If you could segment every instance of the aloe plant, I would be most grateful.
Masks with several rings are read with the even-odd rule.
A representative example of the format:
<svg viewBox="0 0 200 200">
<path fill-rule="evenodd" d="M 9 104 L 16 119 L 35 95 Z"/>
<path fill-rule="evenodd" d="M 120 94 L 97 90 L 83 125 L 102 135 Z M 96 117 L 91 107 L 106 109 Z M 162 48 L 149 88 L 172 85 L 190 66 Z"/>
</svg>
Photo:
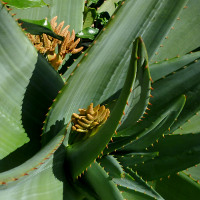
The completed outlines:
<svg viewBox="0 0 200 200">
<path fill-rule="evenodd" d="M 99 1 L 91 0 L 86 3 L 80 0 L 45 1 L 28 1 L 24 3 L 10 0 L 0 4 L 0 64 L 1 76 L 0 126 L 0 199 L 30 199 L 67 199 L 74 200 L 83 199 L 101 199 L 105 200 L 128 199 L 165 199 L 169 200 L 178 199 L 196 199 L 200 193 L 199 178 L 200 148 L 199 109 L 200 84 L 199 75 L 200 71 L 199 62 L 200 53 L 199 18 L 200 1 L 196 0 L 183 0 L 179 1 L 167 0 L 128 0 L 124 1 L 108 0 L 101 5 Z M 46 34 L 55 37 L 61 41 L 62 37 L 54 33 L 45 18 L 49 21 L 57 15 L 58 25 L 63 19 L 66 25 L 70 25 L 69 30 L 78 33 L 88 26 L 83 24 L 88 16 L 89 26 L 97 19 L 90 12 L 105 12 L 110 13 L 110 19 L 92 43 L 62 75 L 52 67 L 47 58 L 39 53 L 25 34 L 23 24 L 19 25 L 16 19 L 20 18 L 25 23 L 34 22 L 25 27 L 32 34 Z M 84 21 L 83 16 L 84 5 L 88 6 Z M 66 62 L 71 55 L 65 57 Z M 97 11 L 95 6 L 101 6 Z M 60 67 L 65 66 L 64 61 Z"/>
</svg>

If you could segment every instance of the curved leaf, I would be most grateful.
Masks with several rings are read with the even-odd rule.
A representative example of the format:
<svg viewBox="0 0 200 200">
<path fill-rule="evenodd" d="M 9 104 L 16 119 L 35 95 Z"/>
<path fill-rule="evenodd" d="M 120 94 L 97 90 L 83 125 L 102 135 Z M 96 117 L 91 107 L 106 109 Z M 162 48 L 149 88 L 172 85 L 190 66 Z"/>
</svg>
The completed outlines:
<svg viewBox="0 0 200 200">
<path fill-rule="evenodd" d="M 120 120 L 128 98 L 130 94 L 130 89 L 132 85 L 134 82 L 136 70 L 138 59 L 137 60 L 138 54 L 138 47 L 141 42 L 142 44 L 142 41 L 139 37 L 134 43 L 133 48 L 132 57 L 128 73 L 127 74 L 127 78 L 122 91 L 118 100 L 112 112 L 110 117 L 103 126 L 99 128 L 99 130 L 92 136 L 83 141 L 73 144 L 67 147 L 67 156 L 68 166 L 71 174 L 73 178 L 74 178 L 84 171 L 97 157 L 102 151 L 106 146 L 106 145 L 110 140 L 112 136 L 115 131 Z"/>
<path fill-rule="evenodd" d="M 0 161 L 0 172 L 3 171 L 8 170 L 17 166 L 23 163 L 27 160 L 31 158 L 34 154 L 38 152 L 41 147 L 41 137 L 43 122 L 45 120 L 47 111 L 49 107 L 52 103 L 58 92 L 64 84 L 60 76 L 52 67 L 46 60 L 42 55 L 38 54 L 37 62 L 36 62 L 34 70 L 27 86 L 26 91 L 23 98 L 22 107 L 22 111 L 21 116 L 24 129 L 30 139 L 30 141 L 10 154 L 6 157 Z M 16 91 L 12 92 L 15 93 Z"/>
<path fill-rule="evenodd" d="M 121 190 L 123 189 L 121 188 L 128 189 L 130 191 L 134 192 L 132 193 L 137 192 L 146 195 L 155 199 L 162 200 L 164 199 L 152 188 L 140 177 L 130 169 L 128 168 L 127 168 L 124 170 L 128 173 L 125 173 L 125 177 L 121 178 L 122 179 L 116 178 L 113 179 L 113 180 L 116 184 L 120 186 Z"/>
<path fill-rule="evenodd" d="M 52 160 L 53 156 L 52 155 L 60 146 L 61 145 L 66 133 L 66 127 L 59 132 L 57 136 L 56 136 L 42 149 L 35 155 L 33 157 L 17 167 L 13 169 L 0 173 L 0 177 L 1 183 L 0 187 L 3 189 L 11 188 L 15 185 L 19 185 L 25 181 L 31 179 L 28 177 L 35 176 L 35 173 L 39 173 L 41 169 L 45 169 L 46 164 L 53 161 Z"/>
<path fill-rule="evenodd" d="M 173 102 L 166 108 L 165 109 L 164 113 L 158 113 L 161 115 L 157 115 L 158 117 L 155 122 L 151 123 L 153 124 L 144 130 L 146 131 L 140 133 L 138 136 L 140 138 L 138 138 L 130 143 L 122 147 L 119 151 L 129 151 L 127 152 L 136 151 L 141 151 L 148 147 L 152 144 L 160 137 L 167 132 L 169 132 L 169 129 L 176 119 L 180 113 L 183 108 L 186 99 L 185 96 L 182 96 L 179 98 L 174 102 Z"/>
<path fill-rule="evenodd" d="M 0 10 L 1 8 L 0 17 L 0 36 L 1 34 L 0 43 L 0 67 L 1 71 L 0 76 L 1 76 L 0 91 L 1 96 L 0 103 L 0 159 L 6 156 L 10 153 L 29 141 L 22 125 L 21 117 L 22 103 L 23 97 L 30 78 L 35 67 L 35 64 L 37 60 L 37 54 L 34 48 L 20 29 L 17 24 L 12 18 L 6 10 L 2 8 L 2 4 L 0 2 Z"/>
<path fill-rule="evenodd" d="M 127 136 L 126 132 L 123 132 L 123 129 L 125 129 L 131 125 L 135 124 L 141 117 L 144 113 L 147 107 L 149 101 L 151 88 L 151 79 L 148 67 L 148 58 L 146 50 L 144 45 L 142 43 L 138 48 L 138 55 L 139 61 L 137 67 L 137 72 L 136 76 L 135 83 L 132 89 L 132 92 L 129 98 L 128 97 L 127 105 L 124 111 L 124 115 L 121 120 L 121 126 L 120 124 L 117 130 L 119 136 Z"/>
<path fill-rule="evenodd" d="M 63 40 L 63 37 L 58 35 L 53 32 L 50 24 L 47 20 L 47 18 L 45 19 L 39 20 L 35 20 L 19 19 L 18 22 L 23 24 L 21 24 L 21 27 L 25 29 L 25 31 L 30 33 L 34 35 L 41 35 L 42 33 L 46 33 L 46 34 L 51 36 L 60 40 Z"/>
<path fill-rule="evenodd" d="M 197 182 L 193 181 L 190 177 L 187 176 L 182 172 L 177 175 L 171 175 L 170 177 L 161 179 L 161 180 L 156 181 L 155 186 L 154 185 L 155 190 L 159 192 L 166 200 L 170 199 L 171 200 L 175 200 L 179 199 L 183 200 L 194 199 L 199 195 L 200 195 L 200 186 Z"/>
<path fill-rule="evenodd" d="M 82 0 L 59 0 L 61 1 L 53 0 L 44 0 L 47 2 L 49 6 L 48 7 L 36 8 L 30 8 L 22 10 L 16 9 L 12 9 L 12 13 L 16 14 L 16 18 L 35 20 L 41 20 L 47 17 L 48 20 L 52 19 L 53 17 L 58 16 L 57 22 L 58 24 L 62 21 L 64 20 L 65 21 L 65 25 L 70 25 L 69 31 L 70 30 L 71 32 L 73 28 L 74 29 L 76 33 L 82 30 L 83 24 L 83 19 L 84 3 L 86 3 Z M 76 13 L 76 15 L 73 14 Z"/>
<path fill-rule="evenodd" d="M 97 194 L 99 198 L 100 199 L 119 200 L 123 200 L 123 198 L 121 194 L 112 180 L 109 179 L 109 177 L 103 169 L 99 164 L 95 163 L 91 165 L 91 166 L 85 173 L 83 177 L 83 181 L 91 187 Z"/>
<path fill-rule="evenodd" d="M 138 171 L 139 175 L 140 174 L 148 180 L 151 180 L 166 176 L 185 169 L 189 167 L 191 167 L 200 162 L 199 155 L 200 155 L 200 151 L 199 140 L 200 134 L 196 134 L 192 134 L 174 135 L 166 135 L 165 138 L 161 138 L 158 142 L 153 145 L 155 146 L 149 149 L 154 152 L 158 150 L 159 154 L 160 155 L 153 160 L 149 160 L 144 164 L 140 164 L 133 168 L 133 169 Z"/>
<path fill-rule="evenodd" d="M 132 168 L 149 160 L 153 159 L 159 155 L 159 152 L 137 152 L 135 153 L 130 153 L 121 155 L 123 156 L 119 155 L 115 155 L 115 156 L 120 163 L 123 167 L 128 167 Z"/>
<path fill-rule="evenodd" d="M 115 158 L 111 155 L 107 155 L 102 157 L 98 160 L 97 160 L 99 163 L 103 168 L 104 169 L 108 172 L 109 176 L 113 178 L 116 177 L 114 178 L 119 178 L 123 176 L 123 170 L 117 159 Z"/>
<path fill-rule="evenodd" d="M 154 54 L 152 60 L 155 61 L 161 61 L 167 58 L 169 59 L 178 56 L 176 55 L 181 56 L 199 47 L 200 45 L 199 40 L 200 42 L 199 30 L 200 32 L 200 27 L 199 23 L 200 17 L 199 11 L 200 7 L 200 2 L 197 0 L 181 1 L 176 2 L 172 0 L 171 3 L 181 3 L 183 2 L 182 6 L 180 13 L 177 12 L 178 15 L 174 18 L 174 21 L 169 30 L 161 42 L 159 46 L 155 55 Z"/>
<path fill-rule="evenodd" d="M 188 67 L 186 66 L 189 65 L 193 62 L 200 57 L 200 52 L 195 52 L 190 54 L 189 54 L 179 57 L 168 60 L 162 61 L 158 63 L 154 64 L 151 64 L 150 67 L 151 76 L 154 82 L 160 79 L 161 79 L 166 76 L 184 67 Z"/>
</svg>

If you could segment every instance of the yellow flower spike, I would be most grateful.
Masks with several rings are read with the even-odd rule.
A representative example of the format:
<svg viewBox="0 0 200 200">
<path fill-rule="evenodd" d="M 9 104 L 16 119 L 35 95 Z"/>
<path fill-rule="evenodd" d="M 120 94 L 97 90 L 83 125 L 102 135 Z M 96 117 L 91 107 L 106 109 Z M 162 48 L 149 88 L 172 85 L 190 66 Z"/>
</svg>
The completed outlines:
<svg viewBox="0 0 200 200">
<path fill-rule="evenodd" d="M 75 113 L 73 113 L 72 116 L 78 119 L 79 119 L 79 115 Z"/>
<path fill-rule="evenodd" d="M 93 103 L 91 103 L 88 107 L 86 111 L 87 114 L 93 115 L 95 113 L 93 109 Z"/>
<path fill-rule="evenodd" d="M 80 113 L 80 115 L 86 115 L 86 110 L 84 109 L 78 109 L 78 110 Z"/>
<path fill-rule="evenodd" d="M 95 132 L 91 132 L 95 129 L 105 123 L 108 118 L 110 114 L 110 110 L 105 108 L 104 104 L 103 106 L 98 105 L 95 107 L 93 107 L 93 103 L 91 103 L 88 107 L 87 109 L 79 109 L 80 114 L 73 113 L 71 119 L 71 120 L 73 124 L 72 129 L 73 131 L 89 133 L 90 137 L 91 136 L 96 133 Z"/>
<path fill-rule="evenodd" d="M 75 130 L 78 132 L 87 133 L 88 131 L 89 130 L 77 129 Z"/>
<path fill-rule="evenodd" d="M 64 21 L 63 21 L 55 28 L 54 32 L 59 35 L 61 34 L 62 29 L 64 25 Z"/>
<path fill-rule="evenodd" d="M 57 25 L 57 16 L 55 16 L 50 22 L 52 29 L 56 34 L 61 36 L 65 39 L 62 41 L 52 37 L 45 34 L 39 35 L 32 35 L 28 33 L 27 34 L 27 35 L 29 39 L 38 51 L 43 54 L 46 54 L 48 60 L 55 69 L 56 71 L 62 63 L 67 53 L 75 54 L 80 52 L 83 48 L 84 47 L 80 47 L 76 49 L 77 46 L 80 41 L 80 38 L 75 41 L 75 32 L 73 29 L 70 37 L 70 33 L 68 30 L 70 26 L 71 25 L 67 25 L 67 26 L 63 28 L 64 24 L 64 21 Z M 56 50 L 58 53 L 56 55 Z"/>
<path fill-rule="evenodd" d="M 79 129 L 85 129 L 83 127 L 78 124 L 76 124 L 75 127 Z"/>
<path fill-rule="evenodd" d="M 77 120 L 77 123 L 84 128 L 89 128 L 90 126 L 90 124 L 87 124 L 81 121 L 82 120 Z"/>
<path fill-rule="evenodd" d="M 53 55 L 48 55 L 48 59 L 50 62 L 56 59 L 57 56 L 55 52 Z"/>
<path fill-rule="evenodd" d="M 62 31 L 60 34 L 61 36 L 66 37 L 69 32 L 68 30 L 70 26 L 71 25 L 67 25 Z"/>
<path fill-rule="evenodd" d="M 92 120 L 90 121 L 94 121 L 94 117 L 92 115 L 88 114 L 87 115 L 87 119 Z"/>
<path fill-rule="evenodd" d="M 93 108 L 94 112 L 98 111 L 100 107 L 100 104 L 97 105 L 97 106 Z"/>
<path fill-rule="evenodd" d="M 70 43 L 73 42 L 75 38 L 75 32 L 73 28 L 70 39 Z M 70 45 L 71 45 L 72 44 L 70 44 Z"/>
<path fill-rule="evenodd" d="M 75 49 L 70 53 L 72 54 L 76 54 L 83 50 L 83 47 L 81 47 L 77 49 Z"/>
<path fill-rule="evenodd" d="M 70 33 L 68 32 L 60 48 L 60 54 L 66 54 L 67 45 L 68 45 L 70 37 Z"/>
<path fill-rule="evenodd" d="M 85 117 L 80 119 L 82 120 L 82 121 L 88 124 L 94 122 L 87 119 Z"/>
<path fill-rule="evenodd" d="M 56 15 L 53 19 L 52 17 L 52 20 L 50 22 L 52 28 L 54 31 L 57 25 L 57 21 L 56 23 L 57 17 Z"/>
<path fill-rule="evenodd" d="M 46 34 L 43 34 L 43 38 L 44 46 L 46 50 L 49 50 L 51 46 L 51 42 L 48 38 Z"/>
<path fill-rule="evenodd" d="M 80 41 L 80 38 L 79 38 L 73 43 L 72 44 L 69 48 L 70 51 L 74 50 Z"/>
<path fill-rule="evenodd" d="M 40 37 L 41 36 L 37 35 L 35 37 L 35 43 L 39 44 L 41 41 Z"/>
</svg>

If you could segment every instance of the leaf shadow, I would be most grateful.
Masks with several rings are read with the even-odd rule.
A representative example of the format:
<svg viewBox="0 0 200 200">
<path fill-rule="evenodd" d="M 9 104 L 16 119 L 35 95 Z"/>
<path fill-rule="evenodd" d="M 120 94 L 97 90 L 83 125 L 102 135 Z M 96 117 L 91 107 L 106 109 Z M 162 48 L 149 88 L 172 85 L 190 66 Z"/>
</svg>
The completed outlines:
<svg viewBox="0 0 200 200">
<path fill-rule="evenodd" d="M 41 136 L 42 131 L 41 130 L 44 124 L 43 123 L 46 117 L 46 113 L 48 112 L 48 108 L 51 106 L 53 101 L 64 84 L 60 76 L 52 67 L 41 54 L 38 54 L 38 58 L 32 76 L 25 92 L 23 101 L 22 106 L 22 124 L 27 134 L 30 139 L 30 141 L 7 156 L 0 161 L 0 172 L 6 171 L 15 167 L 21 164 L 29 159 L 37 153 L 41 148 Z"/>
</svg>

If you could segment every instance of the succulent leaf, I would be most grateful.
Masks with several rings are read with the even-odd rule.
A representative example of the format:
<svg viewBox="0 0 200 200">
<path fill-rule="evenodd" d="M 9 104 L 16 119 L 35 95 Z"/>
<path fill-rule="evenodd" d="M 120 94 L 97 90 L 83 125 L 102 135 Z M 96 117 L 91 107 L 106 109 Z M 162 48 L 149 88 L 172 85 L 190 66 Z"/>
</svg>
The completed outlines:
<svg viewBox="0 0 200 200">
<path fill-rule="evenodd" d="M 121 190 L 124 190 L 121 188 L 127 189 L 133 192 L 136 192 L 147 195 L 155 199 L 163 200 L 163 198 L 152 188 L 147 184 L 149 183 L 145 183 L 145 181 L 130 169 L 128 168 L 124 170 L 126 171 L 125 176 L 126 177 L 120 178 L 114 178 L 113 181 L 118 185 L 119 185 Z"/>
<path fill-rule="evenodd" d="M 121 194 L 116 186 L 113 182 L 113 181 L 109 179 L 109 177 L 103 169 L 98 163 L 94 163 L 91 165 L 92 166 L 88 168 L 83 177 L 83 181 L 93 189 L 97 194 L 99 199 L 103 199 L 118 200 L 123 200 L 123 198 Z"/>
<path fill-rule="evenodd" d="M 149 148 L 149 150 L 154 152 L 157 151 L 159 152 L 159 156 L 152 160 L 147 161 L 145 164 L 140 164 L 133 168 L 133 169 L 138 171 L 139 174 L 141 174 L 148 180 L 158 179 L 158 178 L 167 176 L 195 165 L 199 163 L 200 162 L 198 158 L 200 153 L 199 148 L 199 139 L 200 135 L 199 133 L 198 134 L 194 134 L 172 135 L 166 135 L 165 138 L 161 138 L 158 142 L 159 143 L 155 143 L 153 147 Z"/>
<path fill-rule="evenodd" d="M 111 113 L 109 118 L 103 126 L 101 126 L 95 135 L 85 140 L 78 143 L 73 144 L 65 149 L 67 150 L 67 154 L 68 166 L 71 174 L 73 178 L 75 178 L 91 164 L 100 154 L 106 146 L 106 145 L 110 140 L 115 131 L 120 120 L 128 98 L 130 94 L 130 88 L 131 88 L 134 81 L 137 66 L 138 58 L 137 60 L 138 54 L 138 47 L 141 42 L 142 44 L 142 41 L 139 37 L 134 43 L 133 48 L 132 57 L 128 73 L 127 74 L 127 78 L 122 91 L 118 100 L 112 112 Z"/>
<path fill-rule="evenodd" d="M 182 200 L 195 199 L 200 193 L 200 185 L 185 174 L 181 172 L 179 174 L 175 174 L 168 176 L 170 177 L 163 178 L 159 180 L 155 181 L 154 185 L 153 183 L 155 189 L 164 197 L 162 198 L 173 200 L 181 199 Z M 177 190 L 179 191 L 181 192 L 177 192 Z"/>
<path fill-rule="evenodd" d="M 123 169 L 122 167 L 116 158 L 111 155 L 107 155 L 102 157 L 100 158 L 102 159 L 97 160 L 100 164 L 105 170 L 109 175 L 110 177 L 115 178 L 113 177 L 117 178 L 121 178 L 122 177 L 124 172 L 123 173 Z"/>
<path fill-rule="evenodd" d="M 13 188 L 14 184 L 17 187 L 23 187 L 26 185 L 26 181 L 30 181 L 32 180 L 28 177 L 34 177 L 40 170 L 43 171 L 49 169 L 48 171 L 52 171 L 51 167 L 53 159 L 53 155 L 54 153 L 60 146 L 61 145 L 66 133 L 66 129 L 65 128 L 59 132 L 58 135 L 53 138 L 47 145 L 31 158 L 22 164 L 18 166 L 13 169 L 0 173 L 0 186 L 2 189 L 9 188 L 14 189 L 15 192 L 15 188 Z M 35 192 L 40 188 L 39 184 Z M 4 190 L 0 190 L 2 194 L 4 194 Z M 23 195 L 23 191 L 22 193 L 19 193 L 19 195 Z M 38 175 L 38 179 L 41 179 L 40 175 L 39 177 Z M 47 181 L 45 184 L 47 184 L 48 180 L 44 180 Z M 11 194 L 11 196 L 13 195 L 15 194 Z M 62 153 L 61 156 L 63 155 Z"/>
<path fill-rule="evenodd" d="M 136 151 L 140 151 L 144 150 L 150 146 L 152 144 L 159 138 L 164 134 L 166 134 L 168 133 L 171 126 L 177 118 L 183 108 L 186 99 L 185 96 L 182 96 L 179 98 L 174 102 L 167 108 L 165 108 L 165 111 L 159 116 L 158 114 L 158 117 L 155 122 L 151 123 L 153 124 L 147 128 L 137 136 L 136 140 L 132 141 L 131 143 L 126 145 L 122 148 L 119 150 L 124 151 L 129 151 L 127 152 Z"/>
<path fill-rule="evenodd" d="M 22 10 L 6 6 L 6 2 L 0 3 L 1 8 L 0 17 L 0 50 L 1 86 L 2 100 L 0 100 L 0 172 L 0 198 L 11 200 L 28 199 L 64 199 L 79 200 L 116 199 L 139 200 L 164 199 L 168 200 L 197 198 L 200 190 L 199 179 L 200 148 L 199 144 L 200 134 L 198 113 L 200 109 L 199 48 L 199 0 L 159 0 L 127 0 L 123 1 L 115 0 L 100 1 L 96 0 L 85 1 L 79 0 L 45 0 L 49 7 L 35 8 L 29 8 Z M 60 75 L 50 65 L 42 55 L 38 54 L 13 20 L 17 17 L 39 20 L 56 16 L 61 20 L 57 23 L 55 17 L 51 24 L 55 32 L 65 37 L 64 44 L 60 50 L 61 56 L 65 54 L 65 47 L 68 46 L 71 53 L 77 52 L 76 46 L 81 39 L 75 40 L 75 34 L 83 29 L 83 9 L 86 4 L 89 11 L 85 19 L 87 23 L 97 28 L 102 27 L 103 23 L 94 20 L 97 6 L 102 5 L 97 12 L 103 10 L 107 14 L 106 25 L 92 44 L 73 64 L 70 68 L 68 66 L 76 56 L 71 56 L 61 71 L 68 69 L 62 78 L 66 78 L 65 87 Z M 48 48 L 62 42 L 56 39 L 51 46 L 48 36 L 44 34 L 42 30 L 44 46 Z M 144 39 L 150 59 L 151 78 L 149 71 L 147 53 L 141 38 L 135 39 L 140 35 Z M 71 36 L 68 31 L 69 26 L 62 29 L 65 20 L 73 30 Z M 61 60 L 57 57 L 55 52 L 48 58 L 56 62 Z M 18 128 L 23 137 L 15 136 L 17 132 L 12 127 Z M 197 52 L 183 55 L 196 48 Z M 88 45 L 87 40 L 83 39 L 83 44 Z M 107 107 L 111 114 L 108 119 Z M 25 143 L 28 136 L 30 141 Z M 42 132 L 42 142 L 40 136 Z M 12 18 L 7 15 L 11 14 Z"/>
<path fill-rule="evenodd" d="M 0 93 L 1 93 L 0 108 L 0 160 L 6 156 L 10 153 L 29 141 L 22 124 L 21 117 L 22 111 L 22 103 L 24 94 L 30 78 L 35 67 L 35 64 L 37 60 L 37 54 L 36 52 L 26 37 L 21 31 L 17 24 L 13 21 L 12 17 L 8 14 L 6 10 L 2 8 L 2 4 L 0 4 L 0 10 L 1 8 L 0 17 L 0 36 L 1 34 L 0 43 L 0 52 L 1 84 Z"/>
<path fill-rule="evenodd" d="M 159 154 L 159 152 L 135 152 L 137 153 L 132 152 L 134 153 L 129 153 L 121 155 L 115 155 L 115 156 L 120 163 L 123 167 L 128 167 L 133 168 L 139 164 L 143 164 L 147 161 L 153 159 L 155 159 Z"/>
<path fill-rule="evenodd" d="M 54 33 L 52 30 L 50 23 L 47 20 L 47 18 L 40 20 L 35 20 L 19 19 L 18 21 L 22 28 L 27 32 L 33 35 L 40 35 L 44 33 L 61 40 L 63 40 L 63 37 Z"/>
<path fill-rule="evenodd" d="M 151 66 L 150 69 L 152 80 L 155 82 L 160 79 L 161 79 L 178 70 L 185 67 L 185 68 L 200 57 L 200 52 L 196 52 L 188 54 L 187 54 L 183 56 L 174 58 L 169 60 L 165 60 L 158 63 L 153 64 L 149 65 Z"/>
<path fill-rule="evenodd" d="M 56 16 L 58 16 L 58 23 L 65 21 L 65 24 L 69 24 L 70 26 L 69 30 L 72 31 L 73 29 L 77 32 L 76 33 L 82 30 L 83 24 L 82 25 L 83 17 L 84 3 L 86 3 L 82 0 L 59 0 L 61 1 L 53 0 L 46 0 L 49 6 L 48 6 L 37 8 L 18 9 L 13 8 L 12 13 L 16 14 L 15 18 L 17 19 L 22 18 L 20 19 L 40 20 L 41 20 L 47 17 L 49 20 Z M 76 15 L 73 14 L 76 13 Z"/>
<path fill-rule="evenodd" d="M 200 29 L 199 20 L 200 16 L 199 12 L 200 6 L 200 2 L 197 0 L 190 0 L 188 1 L 179 1 L 179 3 L 183 3 L 181 7 L 180 5 L 181 11 L 180 9 L 181 13 L 179 12 L 176 13 L 176 17 L 174 17 L 174 21 L 171 25 L 169 30 L 166 34 L 162 41 L 161 41 L 159 46 L 152 58 L 153 62 L 157 61 L 161 61 L 165 59 L 170 59 L 177 56 L 181 56 L 189 52 L 190 52 L 199 47 L 198 43 L 200 39 L 199 33 Z M 169 4 L 173 6 L 173 0 Z M 189 32 L 187 31 L 190 30 Z M 184 34 L 187 33 L 189 34 Z"/>
</svg>

